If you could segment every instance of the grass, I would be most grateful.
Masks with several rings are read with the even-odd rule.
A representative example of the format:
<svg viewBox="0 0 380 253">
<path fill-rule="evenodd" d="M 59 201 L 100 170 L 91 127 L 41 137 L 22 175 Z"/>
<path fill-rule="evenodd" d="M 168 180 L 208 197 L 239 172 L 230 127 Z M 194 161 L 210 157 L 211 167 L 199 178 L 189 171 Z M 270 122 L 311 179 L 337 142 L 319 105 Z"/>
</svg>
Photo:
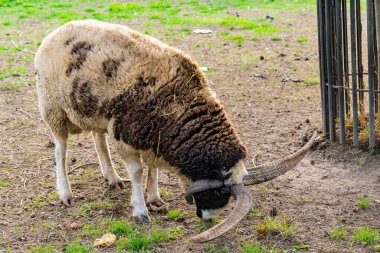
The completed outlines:
<svg viewBox="0 0 380 253">
<path fill-rule="evenodd" d="M 185 228 L 184 230 L 183 226 L 176 226 L 178 227 L 174 227 L 167 230 L 169 231 L 167 231 L 170 239 L 177 239 L 182 238 L 185 232 Z"/>
<path fill-rule="evenodd" d="M 117 221 L 113 221 L 109 229 L 110 232 L 119 235 L 128 235 L 132 233 L 133 232 L 133 228 L 129 224 L 122 220 L 115 220 Z"/>
<path fill-rule="evenodd" d="M 368 197 L 364 197 L 362 198 L 358 200 L 357 199 L 356 205 L 358 208 L 363 209 L 368 209 L 370 206 L 370 201 Z"/>
<path fill-rule="evenodd" d="M 162 230 L 158 228 L 154 228 L 150 233 L 147 233 L 144 227 L 134 227 L 132 233 L 127 237 L 121 236 L 116 244 L 116 248 L 119 250 L 141 251 L 145 252 L 147 250 L 151 249 L 153 245 L 159 243 L 171 240 L 170 235 L 167 231 Z"/>
<path fill-rule="evenodd" d="M 96 227 L 92 224 L 87 224 L 82 227 L 82 232 L 86 235 L 90 237 L 97 237 L 103 235 L 104 233 L 102 229 Z"/>
<path fill-rule="evenodd" d="M 202 252 L 209 253 L 231 253 L 233 252 L 229 247 L 225 246 L 221 247 L 217 245 L 212 245 L 210 242 L 203 247 Z"/>
<path fill-rule="evenodd" d="M 273 37 L 272 36 L 271 41 L 277 42 L 278 41 L 282 41 L 282 38 L 277 37 Z"/>
<path fill-rule="evenodd" d="M 251 243 L 244 242 L 243 244 L 242 253 L 265 253 L 267 252 L 265 248 L 263 248 L 260 244 L 256 243 Z"/>
<path fill-rule="evenodd" d="M 45 205 L 46 204 L 46 200 L 42 197 L 38 196 L 37 197 L 30 201 L 24 204 L 26 205 L 26 206 L 34 209 L 38 209 Z"/>
<path fill-rule="evenodd" d="M 49 245 L 42 245 L 31 248 L 30 252 L 31 251 L 33 253 L 51 253 L 55 252 L 55 250 L 54 246 L 47 244 Z"/>
<path fill-rule="evenodd" d="M 4 188 L 10 186 L 11 185 L 10 181 L 3 179 L 5 180 L 0 180 L 0 188 Z"/>
<path fill-rule="evenodd" d="M 68 253 L 86 253 L 91 252 L 91 247 L 87 245 L 84 245 L 77 241 L 75 242 L 70 244 L 66 246 L 65 251 L 63 252 Z"/>
<path fill-rule="evenodd" d="M 295 224 L 287 220 L 286 216 L 278 216 L 274 218 L 267 217 L 258 225 L 256 226 L 256 230 L 264 231 L 264 233 L 269 232 L 279 233 L 281 236 L 286 237 L 291 236 L 294 232 L 295 228 Z"/>
<path fill-rule="evenodd" d="M 2 80 L 9 77 L 14 76 L 18 76 L 26 73 L 26 71 L 25 67 L 18 67 L 16 68 L 8 68 L 0 69 L 0 80 Z"/>
<path fill-rule="evenodd" d="M 368 147 L 369 141 L 369 121 L 368 112 L 360 112 L 360 110 L 358 115 L 359 135 L 359 146 L 364 148 Z M 380 118 L 378 114 L 376 114 L 375 117 L 375 124 L 374 122 L 375 128 L 375 135 L 377 141 L 380 137 Z M 348 133 L 353 131 L 353 122 L 352 118 L 348 118 L 346 122 L 347 132 Z M 376 142 L 376 146 L 380 145 Z M 361 107 L 364 108 L 364 106 Z"/>
<path fill-rule="evenodd" d="M 263 215 L 257 208 L 253 208 L 249 214 L 248 215 L 248 216 L 253 217 L 261 217 Z"/>
<path fill-rule="evenodd" d="M 296 41 L 300 43 L 306 43 L 310 40 L 308 38 L 300 37 L 301 38 L 297 38 Z"/>
<path fill-rule="evenodd" d="M 302 81 L 307 85 L 314 85 L 319 84 L 320 80 L 319 77 L 309 77 L 307 78 L 306 78 Z"/>
<path fill-rule="evenodd" d="M 164 187 L 160 187 L 162 188 L 159 188 L 159 195 L 163 198 L 164 198 L 170 195 L 170 190 L 169 192 L 168 188 Z"/>
<path fill-rule="evenodd" d="M 107 208 L 112 206 L 114 205 L 108 202 L 93 202 L 91 203 L 86 203 L 80 208 L 79 213 L 80 216 L 88 216 L 91 211 L 97 209 L 102 209 Z"/>
<path fill-rule="evenodd" d="M 199 225 L 199 232 L 203 232 L 207 230 L 212 227 L 218 223 L 222 221 L 223 220 L 219 217 L 217 217 L 217 218 L 211 221 L 203 221 L 202 219 Z"/>
<path fill-rule="evenodd" d="M 333 230 L 329 232 L 329 234 L 328 238 L 331 239 L 341 239 L 347 236 L 347 232 L 345 228 L 337 228 L 333 229 Z"/>
<path fill-rule="evenodd" d="M 363 228 L 360 228 L 354 231 L 354 241 L 360 243 L 371 245 L 377 240 L 379 236 L 379 232 L 375 229 L 371 229 L 371 228 L 367 226 Z"/>
<path fill-rule="evenodd" d="M 235 41 L 237 42 L 237 46 L 241 47 L 242 45 L 242 41 L 243 43 L 246 39 L 245 36 L 239 35 L 232 35 L 230 36 L 222 37 L 223 40 Z"/>
<path fill-rule="evenodd" d="M 184 219 L 186 216 L 186 212 L 183 211 L 183 210 L 177 209 L 179 210 L 169 210 L 167 214 L 168 218 L 172 220 L 179 221 L 184 220 Z"/>
</svg>

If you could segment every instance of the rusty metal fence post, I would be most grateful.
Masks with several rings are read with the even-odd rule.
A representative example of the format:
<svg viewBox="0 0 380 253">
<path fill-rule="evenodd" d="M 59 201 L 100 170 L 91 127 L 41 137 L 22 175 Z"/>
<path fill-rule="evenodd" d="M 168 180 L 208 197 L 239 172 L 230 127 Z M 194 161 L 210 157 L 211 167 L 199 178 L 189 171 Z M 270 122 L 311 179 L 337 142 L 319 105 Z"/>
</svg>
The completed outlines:
<svg viewBox="0 0 380 253">
<path fill-rule="evenodd" d="M 322 113 L 322 128 L 325 134 L 329 136 L 331 141 L 335 141 L 338 130 L 340 143 L 352 142 L 353 146 L 359 146 L 360 142 L 359 135 L 368 136 L 368 147 L 373 149 L 376 145 L 376 135 L 375 130 L 380 126 L 376 126 L 379 110 L 378 91 L 380 75 L 377 75 L 380 58 L 380 43 L 378 39 L 380 35 L 380 0 L 368 0 L 364 1 L 356 0 L 317 0 L 319 55 Z M 367 119 L 369 124 L 361 126 L 361 118 Z M 362 28 L 362 18 L 366 20 L 366 27 Z M 368 59 L 364 67 L 363 60 Z M 363 38 L 364 31 L 367 36 Z M 349 15 L 346 11 L 349 7 Z M 366 3 L 365 9 L 362 6 Z M 365 10 L 366 14 L 362 15 Z"/>
</svg>

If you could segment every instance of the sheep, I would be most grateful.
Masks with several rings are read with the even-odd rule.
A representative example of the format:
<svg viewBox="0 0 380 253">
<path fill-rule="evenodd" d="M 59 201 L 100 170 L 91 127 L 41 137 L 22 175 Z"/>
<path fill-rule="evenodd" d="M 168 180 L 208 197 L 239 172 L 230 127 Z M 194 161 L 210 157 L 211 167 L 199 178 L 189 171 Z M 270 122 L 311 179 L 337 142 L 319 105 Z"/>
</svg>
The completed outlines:
<svg viewBox="0 0 380 253">
<path fill-rule="evenodd" d="M 158 192 L 158 168 L 164 168 L 176 174 L 187 188 L 186 199 L 189 203 L 196 203 L 198 216 L 206 220 L 212 219 L 220 209 L 226 206 L 229 202 L 231 195 L 237 199 L 235 207 L 229 217 L 218 225 L 194 237 L 193 241 L 202 242 L 211 240 L 226 232 L 238 223 L 252 208 L 251 198 L 244 185 L 268 180 L 281 174 L 295 166 L 284 166 L 290 159 L 282 161 L 280 165 L 286 169 L 280 173 L 274 173 L 279 165 L 247 170 L 243 162 L 246 155 L 246 148 L 237 134 L 215 94 L 210 88 L 207 80 L 195 62 L 179 50 L 169 46 L 147 35 L 143 35 L 124 26 L 91 20 L 70 22 L 52 32 L 44 39 L 35 56 L 36 82 L 40 114 L 49 127 L 55 139 L 56 175 L 56 184 L 60 200 L 65 206 L 73 205 L 73 197 L 66 170 L 66 143 L 69 134 L 77 134 L 83 131 L 92 131 L 96 149 L 104 178 L 115 188 L 124 188 L 123 181 L 114 169 L 110 157 L 106 136 L 108 134 L 117 152 L 126 163 L 132 186 L 131 204 L 133 208 L 133 218 L 143 222 L 149 222 L 149 218 L 147 206 L 159 207 L 164 204 Z M 148 165 L 147 188 L 147 203 L 144 199 L 143 192 L 141 158 Z M 305 152 L 296 157 L 301 160 Z"/>
</svg>

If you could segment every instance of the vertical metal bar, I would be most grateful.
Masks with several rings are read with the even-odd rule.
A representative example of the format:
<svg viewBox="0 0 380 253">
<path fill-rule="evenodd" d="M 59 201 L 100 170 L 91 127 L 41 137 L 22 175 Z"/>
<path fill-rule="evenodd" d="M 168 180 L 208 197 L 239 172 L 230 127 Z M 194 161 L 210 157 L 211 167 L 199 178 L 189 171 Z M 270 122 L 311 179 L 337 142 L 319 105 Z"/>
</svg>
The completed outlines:
<svg viewBox="0 0 380 253">
<path fill-rule="evenodd" d="M 350 0 L 350 16 L 351 38 L 351 53 L 352 75 L 352 104 L 353 108 L 352 112 L 353 118 L 353 144 L 356 148 L 359 144 L 358 135 L 358 117 L 357 84 L 357 76 L 356 70 L 357 72 L 356 63 L 357 65 L 356 58 L 356 21 L 355 4 L 355 0 Z"/>
<path fill-rule="evenodd" d="M 329 114 L 329 128 L 330 138 L 331 142 L 336 140 L 335 124 L 335 114 L 334 93 L 333 84 L 334 86 L 332 72 L 333 71 L 332 66 L 332 35 L 332 10 L 331 12 L 332 6 L 332 2 L 328 0 L 327 0 L 325 6 L 325 14 L 327 26 L 326 33 L 325 37 L 326 37 L 327 59 L 327 63 L 328 91 Z"/>
<path fill-rule="evenodd" d="M 362 41 L 361 36 L 362 38 L 362 32 L 361 15 L 360 0 L 356 0 L 356 11 L 357 31 L 357 57 L 358 65 L 357 63 L 358 73 L 358 83 L 359 89 L 364 89 L 363 75 L 362 54 Z M 361 113 L 365 112 L 364 111 L 364 93 L 363 91 L 359 91 L 359 108 Z"/>
<path fill-rule="evenodd" d="M 373 4 L 373 23 L 372 21 L 373 29 L 374 33 L 372 39 L 373 39 L 374 51 L 374 90 L 378 90 L 377 73 L 377 41 L 376 36 L 377 32 L 376 30 L 377 28 L 375 11 L 376 7 L 375 4 L 376 0 L 375 0 Z M 375 110 L 375 115 L 379 110 L 379 102 L 378 100 L 379 94 L 377 93 L 374 94 L 375 98 L 375 106 L 374 104 Z"/>
<path fill-rule="evenodd" d="M 380 85 L 380 75 L 379 71 L 380 57 L 380 0 L 376 0 L 375 3 L 375 10 L 376 28 L 376 42 L 377 52 L 376 57 L 377 61 L 376 62 L 376 70 L 377 78 L 376 80 L 379 87 Z M 380 107 L 379 105 L 379 109 L 380 111 Z"/>
<path fill-rule="evenodd" d="M 367 0 L 367 29 L 368 51 L 368 74 L 369 96 L 369 148 L 375 148 L 375 130 L 374 121 L 375 123 L 374 106 L 375 99 L 374 92 L 374 66 L 374 38 L 375 34 L 374 25 L 374 14 L 373 9 L 374 0 Z"/>
<path fill-rule="evenodd" d="M 342 88 L 343 84 L 343 67 L 342 44 L 342 25 L 341 4 L 341 0 L 335 0 L 335 22 L 337 43 L 336 52 L 336 56 L 337 78 L 337 85 L 339 86 L 338 91 L 338 103 L 339 115 L 340 137 L 340 142 L 343 146 L 345 143 L 345 122 L 344 99 L 344 93 Z"/>
<path fill-rule="evenodd" d="M 348 19 L 347 18 L 347 5 L 346 0 L 342 0 L 342 15 L 343 21 L 342 19 L 343 25 L 343 50 L 344 70 L 343 74 L 344 76 L 344 86 L 348 88 L 349 88 L 349 65 L 348 60 L 349 62 L 348 49 L 348 42 L 347 23 Z M 351 105 L 350 101 L 349 90 L 345 88 L 345 108 L 346 106 L 345 112 L 348 117 L 351 117 Z"/>
<path fill-rule="evenodd" d="M 320 77 L 321 100 L 322 106 L 322 125 L 323 133 L 327 135 L 328 129 L 328 118 L 327 91 L 326 87 L 325 68 L 325 43 L 324 32 L 325 28 L 324 15 L 324 1 L 326 0 L 318 0 L 317 2 L 318 16 L 318 31 L 319 51 L 319 55 Z"/>
</svg>

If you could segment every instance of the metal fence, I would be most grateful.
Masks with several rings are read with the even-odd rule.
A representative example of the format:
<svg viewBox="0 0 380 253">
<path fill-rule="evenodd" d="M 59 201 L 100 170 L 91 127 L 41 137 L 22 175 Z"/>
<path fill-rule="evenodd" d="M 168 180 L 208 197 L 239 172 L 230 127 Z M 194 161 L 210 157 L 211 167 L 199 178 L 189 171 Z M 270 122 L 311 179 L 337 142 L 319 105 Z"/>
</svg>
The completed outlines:
<svg viewBox="0 0 380 253">
<path fill-rule="evenodd" d="M 346 144 L 348 134 L 354 146 L 359 146 L 359 135 L 361 131 L 367 131 L 368 143 L 370 148 L 376 147 L 375 122 L 380 111 L 379 94 L 378 69 L 380 45 L 380 11 L 380 0 L 369 0 L 365 1 L 355 0 L 317 0 L 318 6 L 318 28 L 321 92 L 323 132 L 329 135 L 330 141 L 335 141 L 339 132 L 339 140 L 341 144 Z M 360 125 L 359 118 L 364 115 L 368 121 L 366 127 Z M 362 23 L 367 26 L 362 27 Z"/>
</svg>

